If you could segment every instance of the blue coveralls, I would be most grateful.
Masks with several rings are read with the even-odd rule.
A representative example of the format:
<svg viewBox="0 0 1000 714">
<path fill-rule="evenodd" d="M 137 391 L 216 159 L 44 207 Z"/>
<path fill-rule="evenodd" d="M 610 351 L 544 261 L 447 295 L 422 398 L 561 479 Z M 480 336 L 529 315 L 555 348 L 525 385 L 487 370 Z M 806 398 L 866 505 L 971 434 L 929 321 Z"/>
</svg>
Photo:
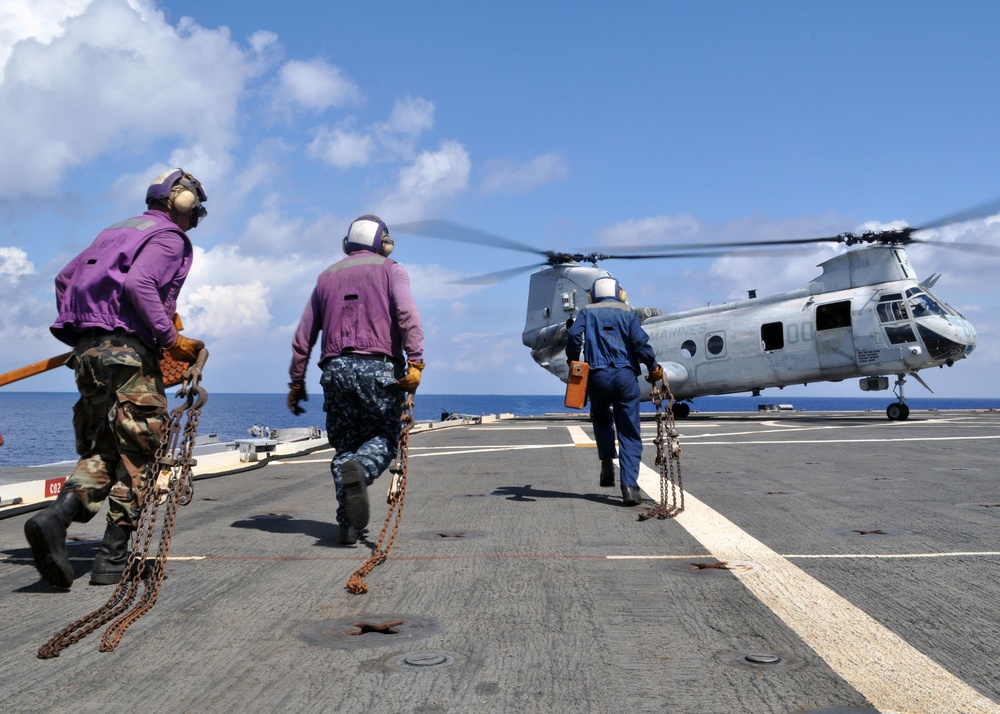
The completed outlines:
<svg viewBox="0 0 1000 714">
<path fill-rule="evenodd" d="M 570 361 L 579 359 L 582 347 L 585 359 L 590 368 L 587 389 L 591 407 L 590 414 L 600 459 L 614 458 L 616 433 L 619 445 L 620 485 L 636 487 L 642 450 L 640 426 L 640 391 L 637 379 L 640 372 L 640 361 L 651 370 L 656 364 L 655 353 L 635 313 L 628 305 L 613 298 L 604 298 L 583 308 L 568 332 L 567 357 Z"/>
</svg>

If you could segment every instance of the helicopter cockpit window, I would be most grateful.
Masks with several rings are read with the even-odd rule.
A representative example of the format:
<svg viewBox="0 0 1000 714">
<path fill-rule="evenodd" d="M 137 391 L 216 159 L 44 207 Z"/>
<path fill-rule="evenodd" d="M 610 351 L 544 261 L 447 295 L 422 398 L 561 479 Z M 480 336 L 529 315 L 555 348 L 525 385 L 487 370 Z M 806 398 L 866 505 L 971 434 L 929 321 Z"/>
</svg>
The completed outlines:
<svg viewBox="0 0 1000 714">
<path fill-rule="evenodd" d="M 784 346 L 783 323 L 779 322 L 774 322 L 765 324 L 761 326 L 761 344 L 762 350 L 768 351 L 781 350 Z"/>
<path fill-rule="evenodd" d="M 910 310 L 914 318 L 923 317 L 933 315 L 946 316 L 947 313 L 942 306 L 929 296 L 914 289 L 912 289 L 906 292 L 908 293 Z"/>
<path fill-rule="evenodd" d="M 911 325 L 908 322 L 900 325 L 885 325 L 884 327 L 887 336 L 891 344 L 900 344 L 914 342 L 916 341 Z"/>
<path fill-rule="evenodd" d="M 840 301 L 842 302 L 830 303 L 817 306 L 816 313 L 816 330 L 826 330 L 851 326 L 851 305 L 850 301 Z"/>
<path fill-rule="evenodd" d="M 885 323 L 908 320 L 908 316 L 902 299 L 902 295 L 897 293 L 882 296 L 877 306 L 877 312 L 879 316 L 880 322 Z"/>
</svg>

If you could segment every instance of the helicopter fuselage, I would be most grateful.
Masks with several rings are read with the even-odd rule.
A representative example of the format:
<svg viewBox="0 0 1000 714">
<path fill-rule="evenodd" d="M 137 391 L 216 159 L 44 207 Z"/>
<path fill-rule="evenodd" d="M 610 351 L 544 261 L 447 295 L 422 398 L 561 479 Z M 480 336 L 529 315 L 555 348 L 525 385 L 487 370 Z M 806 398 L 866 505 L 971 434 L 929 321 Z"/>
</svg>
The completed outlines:
<svg viewBox="0 0 1000 714">
<path fill-rule="evenodd" d="M 933 283 L 919 284 L 903 247 L 881 245 L 852 250 L 822 263 L 823 274 L 799 290 L 668 314 L 653 308 L 636 309 L 676 400 L 687 400 L 699 396 L 758 391 L 767 388 L 860 377 L 862 390 L 887 389 L 886 375 L 899 375 L 900 405 L 903 376 L 931 367 L 951 364 L 969 355 L 976 346 L 976 332 L 970 322 L 928 290 Z M 566 325 L 585 303 L 592 280 L 608 271 L 566 263 L 538 272 L 532 278 L 526 324 L 522 337 L 537 363 L 565 382 L 569 377 L 564 348 Z M 648 397 L 650 387 L 643 379 L 644 397 Z"/>
</svg>

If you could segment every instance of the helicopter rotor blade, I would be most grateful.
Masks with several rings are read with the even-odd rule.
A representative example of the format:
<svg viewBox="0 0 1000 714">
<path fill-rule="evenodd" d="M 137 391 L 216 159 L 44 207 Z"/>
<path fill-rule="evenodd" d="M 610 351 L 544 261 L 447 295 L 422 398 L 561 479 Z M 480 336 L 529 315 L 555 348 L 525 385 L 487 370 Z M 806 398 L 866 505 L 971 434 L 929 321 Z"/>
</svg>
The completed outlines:
<svg viewBox="0 0 1000 714">
<path fill-rule="evenodd" d="M 548 252 L 529 245 L 474 229 L 438 219 L 429 219 L 421 221 L 399 224 L 393 226 L 392 232 L 412 234 L 458 242 L 476 244 L 491 247 L 496 247 L 548 257 Z"/>
<path fill-rule="evenodd" d="M 761 249 L 763 250 L 746 249 L 747 246 L 762 245 L 770 245 L 766 242 L 759 243 L 740 243 L 734 245 L 741 246 L 741 250 L 706 250 L 696 251 L 690 250 L 648 253 L 642 254 L 613 254 L 609 255 L 599 254 L 595 257 L 602 260 L 671 259 L 708 257 L 712 258 L 729 257 L 785 257 L 789 255 L 810 255 L 816 253 L 819 248 L 791 250 L 793 251 Z"/>
<path fill-rule="evenodd" d="M 780 239 L 760 241 L 739 241 L 672 244 L 659 244 L 640 246 L 614 246 L 615 251 L 668 251 L 662 255 L 657 254 L 649 257 L 685 257 L 684 254 L 672 255 L 677 251 L 708 251 L 726 249 L 747 249 L 752 250 L 759 247 L 799 245 L 806 245 L 827 242 L 843 242 L 842 236 L 831 236 L 831 237 L 800 239 Z M 718 255 L 721 253 L 713 252 L 705 255 Z M 624 258 L 628 256 L 623 255 L 617 257 Z"/>
<path fill-rule="evenodd" d="M 525 266 L 522 266 L 492 273 L 478 275 L 459 280 L 449 281 L 451 284 L 468 285 L 494 285 L 502 281 L 515 276 L 538 268 L 547 266 L 549 263 L 542 263 Z"/>
<path fill-rule="evenodd" d="M 922 225 L 914 230 L 922 230 L 943 227 L 954 223 L 958 223 L 991 216 L 1000 213 L 1000 197 L 978 205 Z"/>
<path fill-rule="evenodd" d="M 1000 254 L 1000 245 L 994 245 L 978 243 L 963 243 L 935 240 L 930 240 L 917 238 L 913 238 L 910 243 L 925 245 L 930 245 L 936 248 L 946 248 L 985 255 L 994 256 Z"/>
</svg>

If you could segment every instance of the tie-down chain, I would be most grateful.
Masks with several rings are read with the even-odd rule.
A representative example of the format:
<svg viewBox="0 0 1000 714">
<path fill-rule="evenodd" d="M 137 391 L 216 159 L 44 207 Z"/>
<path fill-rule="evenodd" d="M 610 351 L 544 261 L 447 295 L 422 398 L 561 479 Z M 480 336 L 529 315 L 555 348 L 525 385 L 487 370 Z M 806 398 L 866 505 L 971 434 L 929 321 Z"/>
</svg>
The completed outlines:
<svg viewBox="0 0 1000 714">
<path fill-rule="evenodd" d="M 197 360 L 185 373 L 177 397 L 186 399 L 185 403 L 172 410 L 153 463 L 146 467 L 148 489 L 140 515 L 130 556 L 121 580 L 107 602 L 95 611 L 66 627 L 41 646 L 37 656 L 43 659 L 58 657 L 61 651 L 110 621 L 114 620 L 104 632 L 99 649 L 103 652 L 113 652 L 127 628 L 153 607 L 163 580 L 178 506 L 189 504 L 193 497 L 191 466 L 196 464 L 193 454 L 200 412 L 207 400 L 207 393 L 200 384 L 203 369 L 209 352 L 202 348 Z M 165 510 L 162 524 L 158 530 L 157 525 L 161 507 Z M 147 560 L 155 541 L 156 545 L 155 560 Z"/>
<path fill-rule="evenodd" d="M 657 448 L 655 463 L 659 467 L 660 479 L 660 501 L 658 505 L 639 514 L 638 520 L 642 521 L 653 518 L 662 519 L 674 517 L 684 510 L 684 495 L 680 463 L 681 450 L 672 409 L 674 398 L 669 388 L 669 383 L 664 379 L 661 383 L 653 386 L 651 397 L 656 409 L 656 418 L 657 432 L 654 442 Z M 665 411 L 663 405 L 664 399 L 668 400 Z"/>
</svg>

